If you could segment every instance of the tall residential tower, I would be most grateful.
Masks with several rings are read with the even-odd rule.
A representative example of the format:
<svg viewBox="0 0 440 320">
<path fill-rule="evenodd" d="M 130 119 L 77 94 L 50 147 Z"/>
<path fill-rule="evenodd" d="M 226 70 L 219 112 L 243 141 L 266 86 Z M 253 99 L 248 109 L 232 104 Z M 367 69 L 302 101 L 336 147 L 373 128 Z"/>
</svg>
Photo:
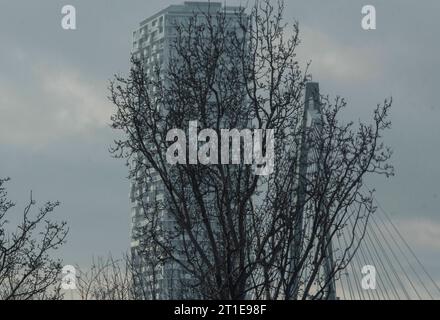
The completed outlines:
<svg viewBox="0 0 440 320">
<path fill-rule="evenodd" d="M 139 196 L 143 196 L 143 202 L 149 207 L 154 207 L 154 203 L 160 201 L 167 202 L 163 184 L 158 174 L 152 170 L 147 180 L 143 183 L 132 182 L 130 197 L 132 205 L 132 241 L 131 245 L 133 262 L 138 275 L 135 286 L 140 297 L 146 299 L 189 299 L 197 297 L 185 288 L 184 281 L 191 281 L 191 276 L 185 273 L 180 266 L 171 261 L 164 263 L 156 261 L 154 249 L 141 246 L 142 235 L 137 232 L 146 222 L 148 215 L 143 206 L 139 201 Z M 215 13 L 220 11 L 224 14 L 233 16 L 238 11 L 239 7 L 224 7 L 221 3 L 209 2 L 185 2 L 181 5 L 172 5 L 141 22 L 139 28 L 133 32 L 133 56 L 143 63 L 144 70 L 148 76 L 153 76 L 155 65 L 160 65 L 162 70 L 166 69 L 168 65 L 176 24 L 184 23 L 196 14 Z M 161 224 L 168 228 L 172 227 L 175 222 L 165 207 L 160 209 Z M 146 255 L 151 257 L 151 261 L 144 261 Z M 144 252 L 149 249 L 152 252 Z"/>
</svg>

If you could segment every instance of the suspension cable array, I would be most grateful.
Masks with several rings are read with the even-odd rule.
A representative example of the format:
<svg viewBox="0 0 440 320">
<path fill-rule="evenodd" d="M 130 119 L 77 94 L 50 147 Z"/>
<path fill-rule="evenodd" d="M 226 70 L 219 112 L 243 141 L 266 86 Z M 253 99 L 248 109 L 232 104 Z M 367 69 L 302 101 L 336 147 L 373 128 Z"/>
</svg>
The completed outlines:
<svg viewBox="0 0 440 320">
<path fill-rule="evenodd" d="M 339 299 L 350 300 L 403 300 L 440 299 L 440 288 L 438 283 L 433 279 L 400 232 L 396 225 L 375 197 L 374 202 L 378 209 L 369 219 L 365 232 L 362 236 L 354 235 L 349 235 L 342 231 L 335 241 L 335 246 L 342 248 L 347 247 L 349 236 L 353 237 L 356 242 L 360 241 L 360 245 L 345 269 L 339 273 L 337 284 L 337 291 Z M 369 276 L 375 276 L 375 281 L 374 290 L 371 286 L 363 287 L 362 280 L 368 273 L 362 271 L 365 265 L 374 267 L 375 275 L 368 272 Z M 353 221 L 348 221 L 348 229 L 353 229 Z"/>
</svg>

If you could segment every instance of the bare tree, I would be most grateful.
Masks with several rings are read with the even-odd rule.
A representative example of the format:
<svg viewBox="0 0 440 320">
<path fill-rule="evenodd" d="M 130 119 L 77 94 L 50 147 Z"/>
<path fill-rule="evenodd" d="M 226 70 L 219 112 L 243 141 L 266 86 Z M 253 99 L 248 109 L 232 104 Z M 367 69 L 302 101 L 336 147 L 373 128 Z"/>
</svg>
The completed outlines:
<svg viewBox="0 0 440 320">
<path fill-rule="evenodd" d="M 136 296 L 135 293 L 134 280 L 136 276 L 133 272 L 135 271 L 131 265 L 131 259 L 126 255 L 120 259 L 115 259 L 113 256 L 109 255 L 106 259 L 102 258 L 93 259 L 91 266 L 87 269 L 83 269 L 77 266 L 77 288 L 79 296 L 81 300 L 134 300 Z"/>
<path fill-rule="evenodd" d="M 391 126 L 386 117 L 392 102 L 387 101 L 375 108 L 372 124 L 341 123 L 341 112 L 347 103 L 338 97 L 332 104 L 324 97 L 313 98 L 321 111 L 318 122 L 307 127 L 303 91 L 310 78 L 306 70 L 302 71 L 296 57 L 296 49 L 300 43 L 298 23 L 290 27 L 283 22 L 283 2 L 274 7 L 268 0 L 257 2 L 247 15 L 243 9 L 232 16 L 222 11 L 196 13 L 192 19 L 176 22 L 170 36 L 174 37 L 166 65 L 157 64 L 152 75 L 141 57 L 134 57 L 129 77 L 117 76 L 110 86 L 110 99 L 116 107 L 112 127 L 125 133 L 125 139 L 116 141 L 112 151 L 116 157 L 126 158 L 130 167 L 130 175 L 138 187 L 137 199 L 145 214 L 145 222 L 139 230 L 145 251 L 160 250 L 156 255 L 164 263 L 171 261 L 180 267 L 184 276 L 180 277 L 183 287 L 192 289 L 188 296 L 209 299 L 331 299 L 330 287 L 355 253 L 374 208 L 371 194 L 363 188 L 364 177 L 374 174 L 393 175 L 393 169 L 388 163 L 392 152 L 381 143 L 383 132 Z M 201 129 L 213 129 L 220 138 L 223 129 L 261 129 L 265 134 L 272 129 L 276 138 L 274 167 L 270 175 L 257 175 L 255 171 L 269 165 L 246 164 L 243 160 L 232 165 L 211 163 L 207 165 L 191 162 L 191 146 L 187 140 L 184 148 L 174 150 L 174 156 L 183 154 L 184 163 L 170 164 L 165 155 L 174 141 L 169 141 L 168 133 L 175 128 L 189 131 L 189 123 L 196 119 Z M 220 141 L 205 140 L 201 150 L 211 159 L 230 154 L 230 149 L 222 150 Z M 166 198 L 159 199 L 145 187 L 159 179 Z M 243 138 L 240 143 L 243 157 L 250 142 Z M 218 144 L 219 153 L 212 155 L 211 143 Z M 346 244 L 332 248 L 343 236 Z M 164 215 L 171 217 L 172 223 L 164 223 Z M 269 146 L 262 144 L 262 152 L 267 154 Z"/>
<path fill-rule="evenodd" d="M 62 265 L 60 260 L 51 257 L 65 242 L 67 231 L 65 222 L 54 222 L 49 218 L 59 203 L 57 202 L 48 202 L 33 215 L 32 211 L 36 204 L 35 200 L 31 197 L 21 217 L 15 231 L 9 231 L 12 229 L 7 216 L 15 204 L 7 199 L 5 184 L 10 179 L 0 179 L 0 299 L 9 300 L 62 299 L 60 289 L 61 281 L 60 277 Z"/>
</svg>

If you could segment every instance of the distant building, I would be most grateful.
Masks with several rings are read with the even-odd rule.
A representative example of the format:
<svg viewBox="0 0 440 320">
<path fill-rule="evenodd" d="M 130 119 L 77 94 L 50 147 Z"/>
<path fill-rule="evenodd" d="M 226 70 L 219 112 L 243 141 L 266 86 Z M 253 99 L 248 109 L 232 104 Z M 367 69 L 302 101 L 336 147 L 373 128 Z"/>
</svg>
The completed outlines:
<svg viewBox="0 0 440 320">
<path fill-rule="evenodd" d="M 140 298 L 153 299 L 196 299 L 197 297 L 184 285 L 185 281 L 191 281 L 191 277 L 183 271 L 181 267 L 171 261 L 163 264 L 143 260 L 139 251 L 142 249 L 140 245 L 141 241 L 138 231 L 146 221 L 146 215 L 144 209 L 137 199 L 141 193 L 145 202 L 153 207 L 156 201 L 164 200 L 165 196 L 163 184 L 158 174 L 151 170 L 151 179 L 141 185 L 133 181 L 131 187 L 130 199 L 132 204 L 132 240 L 131 247 L 134 266 L 138 272 L 136 287 Z M 159 64 L 164 70 L 168 64 L 174 30 L 175 23 L 181 23 L 198 13 L 215 12 L 221 11 L 227 15 L 235 15 L 239 7 L 223 7 L 221 3 L 209 2 L 184 2 L 184 5 L 172 5 L 141 22 L 139 28 L 133 32 L 133 55 L 142 62 L 147 75 L 152 75 L 155 65 Z M 173 219 L 165 208 L 161 208 L 161 222 L 165 228 L 170 228 L 174 223 Z M 154 259 L 155 253 L 153 249 L 149 254 Z"/>
</svg>

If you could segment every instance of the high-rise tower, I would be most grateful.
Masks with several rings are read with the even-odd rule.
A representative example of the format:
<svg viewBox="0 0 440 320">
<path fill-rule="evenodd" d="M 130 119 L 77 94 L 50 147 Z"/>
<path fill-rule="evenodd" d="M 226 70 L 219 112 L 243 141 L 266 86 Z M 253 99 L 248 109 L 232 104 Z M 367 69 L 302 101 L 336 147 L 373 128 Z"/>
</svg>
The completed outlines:
<svg viewBox="0 0 440 320">
<path fill-rule="evenodd" d="M 158 175 L 152 168 L 148 175 L 148 180 L 144 183 L 132 182 L 130 197 L 132 205 L 132 241 L 131 245 L 133 262 L 137 274 L 135 286 L 141 298 L 150 299 L 180 299 L 197 298 L 194 294 L 187 290 L 182 280 L 191 281 L 191 276 L 185 273 L 180 266 L 172 261 L 164 263 L 155 260 L 154 248 L 146 248 L 141 246 L 142 234 L 137 232 L 145 224 L 148 213 L 139 201 L 139 196 L 143 196 L 143 203 L 153 207 L 155 202 L 166 200 L 163 183 Z M 221 3 L 209 2 L 185 2 L 181 5 L 172 5 L 141 22 L 138 29 L 133 32 L 133 56 L 142 63 L 147 76 L 153 76 L 155 66 L 159 65 L 162 70 L 166 69 L 169 62 L 173 39 L 175 35 L 175 25 L 182 23 L 199 14 L 221 12 L 227 16 L 236 14 L 238 7 L 224 7 Z M 161 208 L 161 224 L 169 227 L 173 225 L 174 221 L 171 214 L 165 208 Z M 151 256 L 151 261 L 144 261 L 145 254 Z"/>
</svg>

